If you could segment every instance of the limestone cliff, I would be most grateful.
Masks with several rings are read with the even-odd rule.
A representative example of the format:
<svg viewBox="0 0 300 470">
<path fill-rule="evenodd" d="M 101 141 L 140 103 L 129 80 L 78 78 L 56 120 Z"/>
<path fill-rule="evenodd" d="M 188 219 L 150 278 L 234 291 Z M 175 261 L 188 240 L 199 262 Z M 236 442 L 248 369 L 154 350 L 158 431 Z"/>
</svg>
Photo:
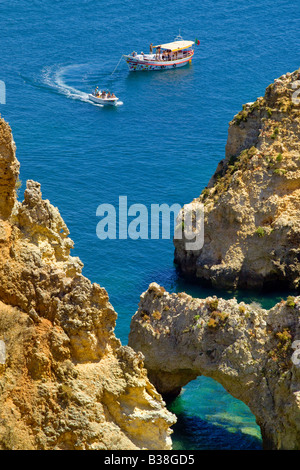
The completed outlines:
<svg viewBox="0 0 300 470">
<path fill-rule="evenodd" d="M 1 196 L 0 201 L 0 217 L 5 220 L 9 217 L 16 200 L 16 193 L 15 188 L 19 172 L 19 163 L 15 157 L 15 144 L 9 127 L 4 120 L 0 120 L 0 153 L 1 157 L 0 162 L 0 192 Z"/>
<path fill-rule="evenodd" d="M 82 264 L 78 258 L 70 256 L 70 250 L 73 246 L 68 230 L 57 209 L 42 197 L 39 183 L 28 181 L 22 204 L 16 201 L 16 185 L 19 165 L 15 155 L 15 146 L 9 125 L 0 119 L 0 339 L 1 343 L 0 386 L 0 449 L 167 449 L 171 448 L 170 427 L 175 421 L 175 417 L 167 411 L 161 398 L 149 381 L 143 365 L 143 357 L 128 347 L 123 347 L 113 333 L 117 315 L 110 303 L 107 292 L 97 284 L 93 284 L 81 274 Z"/>
<path fill-rule="evenodd" d="M 204 204 L 205 215 L 203 248 L 198 251 L 187 251 L 184 240 L 175 239 L 175 260 L 184 274 L 196 279 L 207 280 L 217 287 L 229 287 L 258 288 L 278 283 L 293 289 L 299 289 L 300 277 L 300 110 L 299 99 L 295 98 L 295 87 L 300 88 L 300 71 L 285 75 L 274 81 L 266 90 L 265 96 L 243 106 L 243 110 L 234 117 L 230 124 L 225 159 L 220 162 L 214 175 L 199 198 L 194 200 Z"/>
<path fill-rule="evenodd" d="M 300 350 L 294 350 L 296 340 L 300 340 L 300 297 L 290 297 L 267 312 L 257 304 L 240 304 L 234 299 L 230 300 L 214 297 L 203 299 L 195 299 L 184 293 L 176 294 L 168 294 L 163 287 L 153 283 L 141 297 L 139 308 L 132 319 L 128 345 L 144 354 L 149 377 L 159 392 L 165 395 L 177 395 L 183 386 L 200 375 L 211 377 L 223 385 L 228 392 L 248 405 L 255 416 L 261 428 L 265 449 L 300 449 Z"/>
</svg>

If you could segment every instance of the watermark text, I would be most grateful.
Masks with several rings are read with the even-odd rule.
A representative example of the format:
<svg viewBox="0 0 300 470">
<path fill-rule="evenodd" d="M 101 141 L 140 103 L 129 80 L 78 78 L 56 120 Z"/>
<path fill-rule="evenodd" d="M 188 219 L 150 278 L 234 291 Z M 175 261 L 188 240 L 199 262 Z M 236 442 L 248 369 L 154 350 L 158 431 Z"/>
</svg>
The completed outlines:
<svg viewBox="0 0 300 470">
<path fill-rule="evenodd" d="M 0 79 L 0 104 L 6 104 L 6 87 L 4 81 L 1 81 Z"/>
<path fill-rule="evenodd" d="M 174 238 L 183 240 L 185 244 L 185 249 L 193 251 L 202 249 L 204 242 L 204 207 L 202 203 L 194 202 L 182 206 L 175 203 L 171 205 L 165 203 L 161 204 L 151 204 L 150 211 L 146 205 L 137 203 L 128 206 L 127 196 L 119 196 L 119 203 L 117 209 L 114 205 L 105 203 L 99 205 L 96 211 L 96 216 L 101 218 L 97 225 L 96 231 L 97 237 L 101 240 L 109 239 L 114 240 L 130 239 L 135 240 L 145 240 L 149 239 L 153 240 Z"/>
<path fill-rule="evenodd" d="M 5 364 L 6 360 L 6 349 L 5 342 L 2 340 L 0 340 L 0 364 Z"/>
<path fill-rule="evenodd" d="M 300 91 L 300 80 L 297 80 L 292 83 L 292 89 L 293 89 L 297 90 L 293 92 L 292 96 L 292 100 L 294 104 L 299 105 L 300 103 L 300 97 L 299 99 Z"/>
</svg>

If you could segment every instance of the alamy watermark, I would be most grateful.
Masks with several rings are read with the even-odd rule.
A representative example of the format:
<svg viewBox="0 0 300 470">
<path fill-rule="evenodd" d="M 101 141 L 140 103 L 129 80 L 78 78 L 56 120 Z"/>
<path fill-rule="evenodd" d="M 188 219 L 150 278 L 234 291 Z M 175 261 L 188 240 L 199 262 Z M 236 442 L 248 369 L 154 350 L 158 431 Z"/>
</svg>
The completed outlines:
<svg viewBox="0 0 300 470">
<path fill-rule="evenodd" d="M 162 204 L 151 204 L 150 213 L 146 205 L 142 204 L 133 204 L 128 207 L 127 196 L 120 196 L 119 201 L 118 208 L 111 204 L 104 203 L 99 205 L 96 212 L 96 216 L 101 218 L 97 225 L 96 231 L 97 237 L 101 240 L 109 239 L 114 240 L 130 239 L 135 240 L 141 239 L 144 240 L 149 239 L 153 240 L 174 238 L 184 240 L 186 250 L 196 251 L 202 249 L 204 242 L 204 204 L 197 202 L 193 202 L 182 207 L 178 204 L 169 205 L 164 203 Z"/>
<path fill-rule="evenodd" d="M 0 104 L 6 104 L 6 87 L 4 82 L 0 80 Z"/>
<path fill-rule="evenodd" d="M 296 366 L 300 366 L 300 340 L 296 340 L 292 343 L 291 347 L 295 350 L 293 354 L 292 355 L 292 361 Z"/>
<path fill-rule="evenodd" d="M 292 82 L 292 89 L 294 89 L 295 90 L 292 95 L 292 99 L 293 103 L 299 105 L 300 103 L 300 97 L 299 99 L 300 91 L 300 80 L 295 80 L 297 81 Z"/>
<path fill-rule="evenodd" d="M 0 340 L 0 364 L 5 364 L 6 360 L 6 349 L 5 342 L 2 340 Z"/>
</svg>

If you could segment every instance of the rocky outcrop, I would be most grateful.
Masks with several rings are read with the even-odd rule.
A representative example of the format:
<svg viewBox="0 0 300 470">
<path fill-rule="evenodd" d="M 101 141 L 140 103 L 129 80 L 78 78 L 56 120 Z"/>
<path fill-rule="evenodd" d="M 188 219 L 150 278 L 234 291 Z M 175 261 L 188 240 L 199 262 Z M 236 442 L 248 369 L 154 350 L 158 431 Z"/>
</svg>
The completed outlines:
<svg viewBox="0 0 300 470">
<path fill-rule="evenodd" d="M 57 209 L 42 197 L 39 183 L 28 181 L 23 203 L 16 202 L 16 185 L 19 165 L 15 156 L 15 148 L 9 126 L 1 119 L 0 126 L 0 337 L 1 344 L 0 385 L 0 449 L 167 449 L 171 448 L 170 427 L 175 421 L 175 417 L 167 411 L 161 398 L 149 381 L 143 365 L 143 357 L 127 346 L 123 347 L 113 333 L 117 315 L 109 301 L 107 292 L 97 284 L 93 284 L 81 274 L 82 264 L 78 258 L 70 256 L 70 251 L 73 246 L 68 230 Z"/>
<path fill-rule="evenodd" d="M 236 301 L 213 297 L 202 299 L 195 299 L 184 293 L 176 294 L 168 294 L 163 287 L 153 283 L 141 297 L 139 308 L 132 319 L 128 345 L 144 354 L 149 377 L 159 392 L 165 395 L 177 395 L 185 384 L 200 375 L 211 377 L 223 385 L 230 394 L 246 403 L 255 415 L 262 432 L 264 447 L 268 449 L 300 449 L 300 352 L 292 349 L 297 346 L 294 341 L 300 338 L 300 297 L 290 297 L 267 312 L 257 304 L 247 305 Z"/>
<path fill-rule="evenodd" d="M 258 98 L 256 102 L 244 105 L 242 111 L 236 115 L 230 124 L 225 159 L 220 162 L 215 173 L 199 198 L 193 201 L 204 204 L 205 217 L 204 226 L 204 246 L 198 250 L 186 250 L 186 239 L 174 239 L 175 249 L 175 261 L 185 275 L 195 279 L 210 282 L 214 287 L 229 288 L 259 288 L 277 284 L 299 290 L 300 276 L 300 109 L 299 99 L 295 98 L 295 87 L 300 88 L 300 71 L 282 76 L 267 88 L 264 97 Z"/>
<path fill-rule="evenodd" d="M 0 192 L 1 196 L 0 201 L 0 217 L 3 219 L 7 219 L 10 215 L 16 199 L 16 193 L 15 188 L 19 173 L 19 163 L 15 157 L 15 145 L 9 125 L 2 119 L 0 119 L 0 153 L 1 157 L 0 162 Z"/>
</svg>

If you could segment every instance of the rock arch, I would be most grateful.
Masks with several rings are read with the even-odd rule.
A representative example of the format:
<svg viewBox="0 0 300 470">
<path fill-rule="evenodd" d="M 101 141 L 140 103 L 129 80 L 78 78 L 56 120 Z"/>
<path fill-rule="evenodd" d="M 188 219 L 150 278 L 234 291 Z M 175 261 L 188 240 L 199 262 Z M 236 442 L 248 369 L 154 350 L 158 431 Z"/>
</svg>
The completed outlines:
<svg viewBox="0 0 300 470">
<path fill-rule="evenodd" d="M 247 305 L 236 301 L 212 297 L 205 299 L 195 299 L 185 293 L 177 294 L 170 294 L 154 282 L 141 297 L 139 309 L 132 318 L 129 345 L 137 351 L 141 351 L 145 357 L 145 364 L 151 381 L 162 395 L 177 395 L 182 387 L 199 375 L 204 375 L 215 379 L 234 397 L 241 400 L 251 409 L 261 429 L 264 449 L 300 449 L 300 367 L 294 364 L 291 359 L 293 354 L 292 344 L 295 339 L 300 338 L 299 318 L 300 308 L 300 298 L 291 298 L 278 304 L 270 310 L 264 310 L 257 304 Z"/>
</svg>

